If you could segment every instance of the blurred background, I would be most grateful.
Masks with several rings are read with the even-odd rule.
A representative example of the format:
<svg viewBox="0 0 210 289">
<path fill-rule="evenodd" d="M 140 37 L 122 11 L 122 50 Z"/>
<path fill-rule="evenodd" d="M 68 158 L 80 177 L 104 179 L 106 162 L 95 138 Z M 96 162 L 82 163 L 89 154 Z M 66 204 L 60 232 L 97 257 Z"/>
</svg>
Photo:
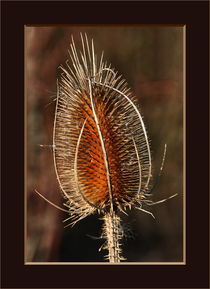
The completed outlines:
<svg viewBox="0 0 210 289">
<path fill-rule="evenodd" d="M 63 222 L 67 215 L 53 207 L 35 193 L 35 188 L 51 201 L 62 207 L 63 202 L 53 166 L 52 139 L 56 91 L 56 81 L 58 74 L 58 66 L 67 60 L 71 34 L 73 34 L 76 45 L 80 47 L 80 32 L 86 32 L 90 38 L 94 39 L 96 53 L 100 55 L 104 51 L 104 57 L 127 81 L 133 92 L 138 98 L 151 144 L 153 163 L 153 175 L 155 180 L 158 175 L 163 155 L 165 142 L 168 147 L 163 173 L 153 194 L 153 200 L 157 201 L 178 193 L 178 196 L 161 204 L 148 208 L 156 216 L 155 220 L 149 215 L 134 209 L 130 212 L 129 217 L 123 215 L 123 222 L 127 233 L 123 241 L 123 252 L 127 262 L 183 262 L 183 100 L 183 28 L 172 26 L 54 26 L 50 27 L 25 27 L 25 73 L 26 87 L 25 94 L 27 110 L 27 118 L 26 122 L 27 130 L 27 190 L 26 194 L 27 206 L 27 215 L 26 262 L 104 262 L 105 251 L 97 252 L 104 241 L 98 238 L 101 233 L 102 220 L 96 215 L 90 216 L 79 222 L 73 227 L 64 228 Z"/>
</svg>

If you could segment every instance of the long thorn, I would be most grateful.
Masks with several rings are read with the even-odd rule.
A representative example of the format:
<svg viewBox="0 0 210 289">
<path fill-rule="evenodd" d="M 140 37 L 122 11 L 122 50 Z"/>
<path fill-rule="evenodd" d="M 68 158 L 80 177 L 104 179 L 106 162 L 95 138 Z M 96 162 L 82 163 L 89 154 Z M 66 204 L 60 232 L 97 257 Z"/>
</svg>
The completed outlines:
<svg viewBox="0 0 210 289">
<path fill-rule="evenodd" d="M 62 208 L 56 205 L 50 201 L 35 189 L 35 192 L 46 201 L 53 206 L 58 209 L 65 212 L 69 213 L 69 211 Z"/>
</svg>

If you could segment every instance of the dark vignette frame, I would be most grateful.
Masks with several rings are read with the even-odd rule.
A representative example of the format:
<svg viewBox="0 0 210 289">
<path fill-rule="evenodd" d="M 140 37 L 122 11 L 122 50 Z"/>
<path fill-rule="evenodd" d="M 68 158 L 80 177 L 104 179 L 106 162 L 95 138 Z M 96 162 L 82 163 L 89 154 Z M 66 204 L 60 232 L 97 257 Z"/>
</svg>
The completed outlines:
<svg viewBox="0 0 210 289">
<path fill-rule="evenodd" d="M 164 1 L 132 2 L 119 1 L 113 2 L 55 2 L 48 2 L 4 1 L 2 5 L 2 21 L 3 25 L 2 34 L 2 114 L 3 118 L 2 127 L 2 159 L 3 163 L 2 178 L 2 288 L 33 288 L 37 287 L 54 288 L 98 288 L 102 287 L 129 288 L 209 288 L 209 237 L 208 230 L 209 226 L 208 211 L 209 198 L 208 193 L 208 149 L 209 145 L 208 132 L 208 90 L 208 70 L 209 56 L 208 27 L 209 5 L 208 1 L 198 2 L 188 1 L 168 2 Z M 186 72 L 186 147 L 187 223 L 187 238 L 186 265 L 125 265 L 121 266 L 93 265 L 70 265 L 66 266 L 52 265 L 38 265 L 34 266 L 24 265 L 24 24 L 65 24 L 176 24 L 186 25 Z"/>
</svg>

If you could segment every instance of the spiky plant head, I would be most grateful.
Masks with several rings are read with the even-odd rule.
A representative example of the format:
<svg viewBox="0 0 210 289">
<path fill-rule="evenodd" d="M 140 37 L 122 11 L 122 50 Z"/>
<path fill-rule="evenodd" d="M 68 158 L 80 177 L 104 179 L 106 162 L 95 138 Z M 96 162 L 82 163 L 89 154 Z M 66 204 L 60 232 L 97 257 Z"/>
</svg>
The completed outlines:
<svg viewBox="0 0 210 289">
<path fill-rule="evenodd" d="M 65 66 L 60 67 L 62 72 L 58 81 L 57 101 L 54 128 L 54 158 L 57 177 L 62 191 L 67 201 L 73 223 L 93 213 L 113 212 L 117 209 L 123 210 L 144 199 L 149 186 L 151 175 L 151 154 L 146 130 L 138 106 L 137 98 L 131 93 L 125 80 L 111 66 L 106 64 L 103 59 L 103 52 L 98 62 L 92 39 L 91 44 L 86 36 L 81 35 L 81 51 L 77 50 L 72 37 L 70 57 Z"/>
</svg>

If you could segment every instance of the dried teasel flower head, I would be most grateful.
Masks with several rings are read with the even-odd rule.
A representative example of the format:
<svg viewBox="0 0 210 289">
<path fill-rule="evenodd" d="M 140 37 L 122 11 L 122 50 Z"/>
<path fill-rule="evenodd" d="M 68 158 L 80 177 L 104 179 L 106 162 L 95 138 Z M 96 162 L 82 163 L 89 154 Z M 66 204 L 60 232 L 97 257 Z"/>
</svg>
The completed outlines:
<svg viewBox="0 0 210 289">
<path fill-rule="evenodd" d="M 104 211 L 129 206 L 140 200 L 148 189 L 151 173 L 151 156 L 147 134 L 138 106 L 137 99 L 131 94 L 126 82 L 112 67 L 103 62 L 103 53 L 98 63 L 95 53 L 93 40 L 90 47 L 86 34 L 84 39 L 81 34 L 82 50 L 78 54 L 72 37 L 70 57 L 72 62 L 71 66 L 66 61 L 66 67 L 61 66 L 62 73 L 58 83 L 58 93 L 55 118 L 54 133 L 54 156 L 57 175 L 62 191 L 69 202 L 72 214 L 76 219 L 90 214 L 97 210 Z"/>
<path fill-rule="evenodd" d="M 93 40 L 90 43 L 86 35 L 81 35 L 81 51 L 77 50 L 72 37 L 70 56 L 71 64 L 68 60 L 65 66 L 61 66 L 61 73 L 58 82 L 58 87 L 54 129 L 54 160 L 58 180 L 66 201 L 73 225 L 79 220 L 97 211 L 111 218 L 104 223 L 111 223 L 115 228 L 119 226 L 119 217 L 115 215 L 118 209 L 123 211 L 128 207 L 139 205 L 146 197 L 151 177 L 151 156 L 148 138 L 142 117 L 139 111 L 136 97 L 130 91 L 125 80 L 110 66 L 103 61 L 103 52 L 99 60 L 95 54 Z M 115 262 L 118 258 L 113 257 Z"/>
</svg>

